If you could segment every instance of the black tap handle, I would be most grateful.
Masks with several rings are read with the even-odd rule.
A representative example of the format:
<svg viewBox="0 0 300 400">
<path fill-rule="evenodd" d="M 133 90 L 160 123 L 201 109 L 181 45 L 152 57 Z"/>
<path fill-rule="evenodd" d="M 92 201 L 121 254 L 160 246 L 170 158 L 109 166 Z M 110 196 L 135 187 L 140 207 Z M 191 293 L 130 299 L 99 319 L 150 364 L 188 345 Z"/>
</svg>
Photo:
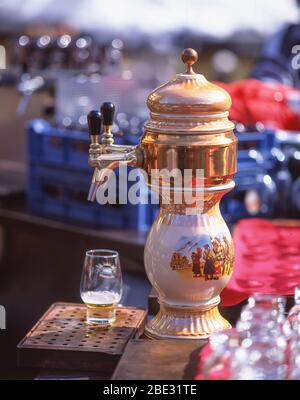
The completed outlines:
<svg viewBox="0 0 300 400">
<path fill-rule="evenodd" d="M 88 124 L 89 134 L 94 136 L 99 135 L 100 135 L 101 132 L 102 118 L 100 111 L 94 110 L 93 110 L 88 113 L 87 118 Z"/>
<path fill-rule="evenodd" d="M 104 102 L 101 107 L 101 111 L 103 119 L 103 124 L 104 126 L 113 125 L 114 114 L 115 112 L 115 107 L 113 103 L 111 102 Z"/>
</svg>

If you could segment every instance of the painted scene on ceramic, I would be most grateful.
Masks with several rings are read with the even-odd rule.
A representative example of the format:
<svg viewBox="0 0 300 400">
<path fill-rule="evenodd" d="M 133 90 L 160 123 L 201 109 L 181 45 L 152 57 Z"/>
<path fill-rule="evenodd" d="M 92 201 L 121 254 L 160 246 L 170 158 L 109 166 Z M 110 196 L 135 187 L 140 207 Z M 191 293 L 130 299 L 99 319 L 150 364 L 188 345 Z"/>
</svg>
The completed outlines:
<svg viewBox="0 0 300 400">
<path fill-rule="evenodd" d="M 182 236 L 177 243 L 176 250 L 172 255 L 170 262 L 170 266 L 172 270 L 177 271 L 183 274 L 188 274 L 195 278 L 201 278 L 205 280 L 216 280 L 225 275 L 229 276 L 232 272 L 233 260 L 233 250 L 227 235 L 223 234 L 213 237 L 206 235 L 201 235 L 195 238 L 191 237 Z"/>
</svg>

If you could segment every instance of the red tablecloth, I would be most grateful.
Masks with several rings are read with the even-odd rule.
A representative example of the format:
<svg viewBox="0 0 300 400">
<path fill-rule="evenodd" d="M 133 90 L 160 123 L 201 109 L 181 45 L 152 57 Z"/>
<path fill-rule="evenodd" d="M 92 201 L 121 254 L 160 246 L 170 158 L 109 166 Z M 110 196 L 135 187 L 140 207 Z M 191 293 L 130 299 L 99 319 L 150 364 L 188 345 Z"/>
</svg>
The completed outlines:
<svg viewBox="0 0 300 400">
<path fill-rule="evenodd" d="M 299 131 L 300 129 L 300 116 L 292 106 L 294 98 L 299 99 L 299 90 L 279 83 L 264 82 L 253 79 L 246 79 L 226 84 L 218 81 L 217 84 L 229 92 L 232 98 L 232 106 L 230 110 L 230 118 L 236 121 L 241 122 L 246 125 L 254 124 L 258 121 L 262 122 L 266 127 Z"/>
<path fill-rule="evenodd" d="M 226 306 L 237 304 L 246 299 L 253 293 L 262 293 L 284 295 L 293 295 L 295 286 L 300 285 L 300 220 L 299 225 L 286 222 L 278 224 L 268 220 L 260 219 L 246 219 L 241 221 L 236 225 L 233 236 L 234 240 L 235 253 L 234 272 L 228 284 L 221 294 L 221 305 Z"/>
</svg>

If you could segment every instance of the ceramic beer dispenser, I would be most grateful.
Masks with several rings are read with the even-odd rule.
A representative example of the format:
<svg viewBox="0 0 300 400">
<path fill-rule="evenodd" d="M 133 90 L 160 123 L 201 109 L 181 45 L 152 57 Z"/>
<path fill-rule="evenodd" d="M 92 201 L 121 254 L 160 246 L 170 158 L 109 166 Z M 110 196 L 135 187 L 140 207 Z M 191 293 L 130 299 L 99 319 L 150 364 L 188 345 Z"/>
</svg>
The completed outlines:
<svg viewBox="0 0 300 400">
<path fill-rule="evenodd" d="M 234 125 L 228 118 L 228 112 L 231 105 L 231 98 L 225 90 L 207 81 L 204 76 L 193 71 L 193 65 L 198 59 L 197 51 L 190 49 L 185 49 L 182 54 L 182 60 L 186 67 L 185 72 L 178 74 L 170 81 L 154 90 L 148 97 L 147 104 L 150 111 L 149 119 L 145 125 L 143 134 L 137 146 L 127 146 L 115 145 L 111 131 L 114 106 L 110 103 L 104 103 L 101 112 L 92 111 L 88 117 L 91 139 L 89 162 L 95 169 L 89 199 L 94 201 L 97 190 L 103 182 L 102 173 L 104 169 L 112 169 L 122 164 L 139 167 L 146 171 L 148 184 L 152 190 L 158 191 L 160 196 L 160 211 L 150 230 L 145 247 L 144 257 L 146 272 L 151 283 L 158 293 L 160 309 L 159 313 L 146 324 L 146 335 L 152 338 L 198 339 L 208 337 L 211 333 L 228 328 L 230 324 L 219 314 L 220 293 L 230 278 L 233 268 L 233 244 L 229 230 L 219 210 L 219 204 L 222 197 L 234 187 L 233 177 L 236 171 L 236 150 L 237 140 L 233 132 Z M 153 179 L 153 171 L 175 171 L 175 175 L 168 180 L 163 176 L 158 179 Z M 189 182 L 189 185 L 179 185 L 177 175 L 181 177 L 181 181 Z M 101 117 L 104 125 L 104 132 L 100 140 Z M 183 195 L 181 201 L 177 200 L 179 194 Z M 182 178 L 186 172 L 188 178 Z"/>
</svg>

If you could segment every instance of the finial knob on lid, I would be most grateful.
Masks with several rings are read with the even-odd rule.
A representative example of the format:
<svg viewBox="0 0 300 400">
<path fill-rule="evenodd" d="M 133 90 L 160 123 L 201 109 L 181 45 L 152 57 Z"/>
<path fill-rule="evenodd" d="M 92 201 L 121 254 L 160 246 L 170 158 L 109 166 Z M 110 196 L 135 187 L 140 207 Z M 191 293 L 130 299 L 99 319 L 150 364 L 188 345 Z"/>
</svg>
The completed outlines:
<svg viewBox="0 0 300 400">
<path fill-rule="evenodd" d="M 195 72 L 193 70 L 192 65 L 196 63 L 198 59 L 198 54 L 194 49 L 190 48 L 185 48 L 187 49 L 184 49 L 181 55 L 181 58 L 182 60 L 187 66 L 186 74 L 195 74 Z"/>
</svg>

